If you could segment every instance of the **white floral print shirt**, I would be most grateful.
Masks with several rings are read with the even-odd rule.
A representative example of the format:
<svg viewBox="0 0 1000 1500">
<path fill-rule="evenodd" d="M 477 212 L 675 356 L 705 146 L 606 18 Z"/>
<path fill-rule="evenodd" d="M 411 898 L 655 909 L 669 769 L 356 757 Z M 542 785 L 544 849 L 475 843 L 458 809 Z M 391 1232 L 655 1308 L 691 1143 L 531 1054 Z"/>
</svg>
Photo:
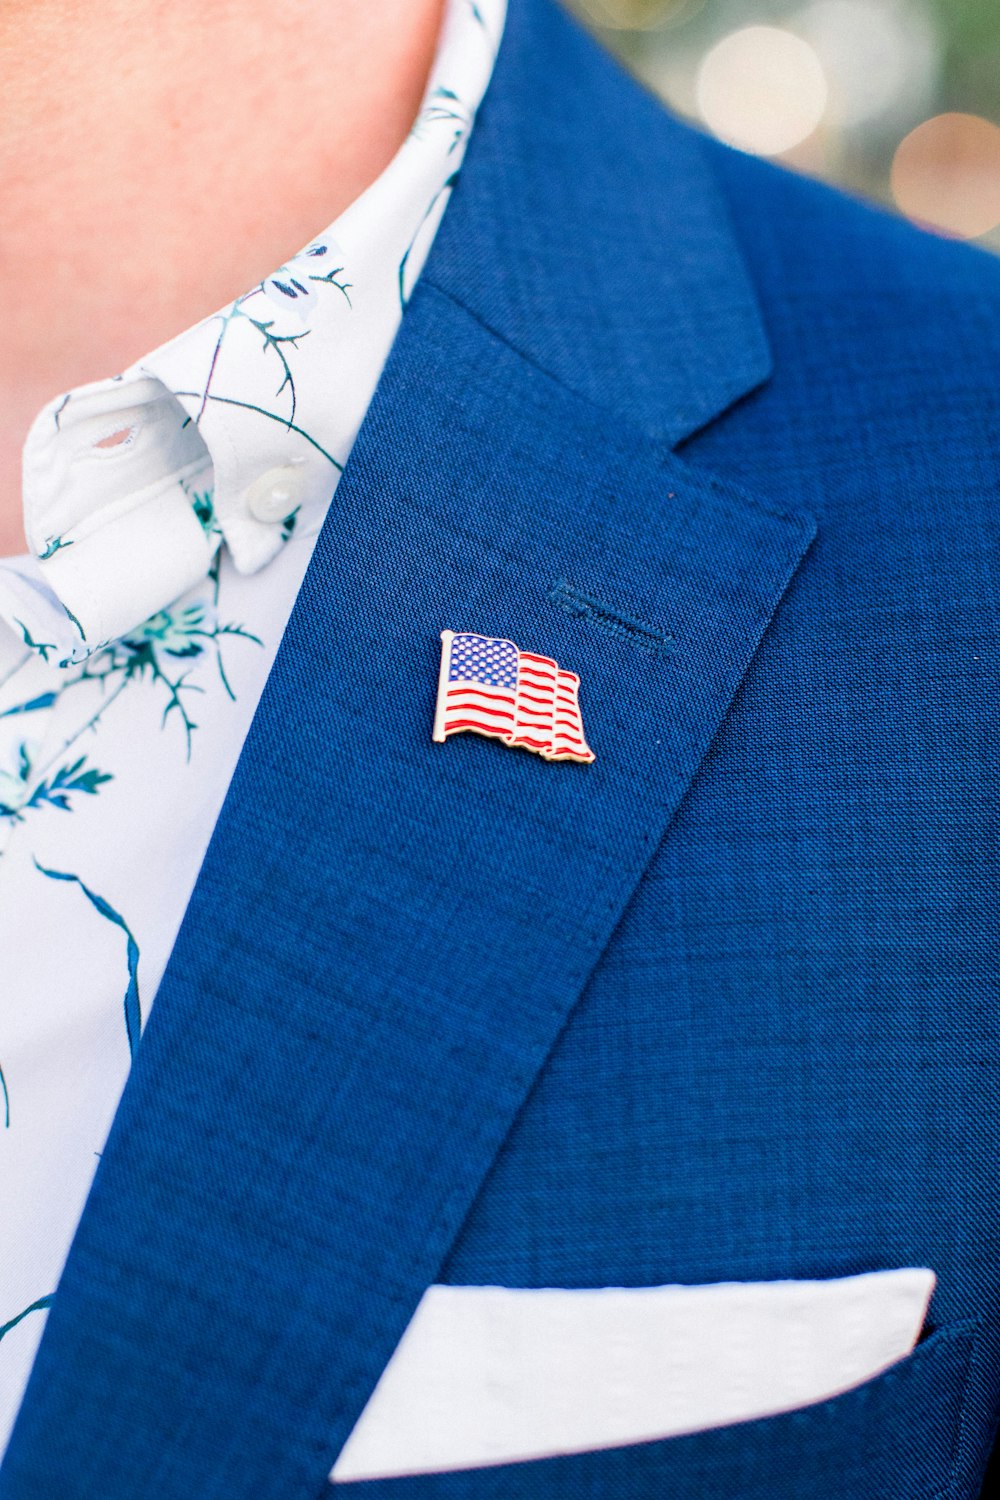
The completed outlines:
<svg viewBox="0 0 1000 1500">
<path fill-rule="evenodd" d="M 63 395 L 40 412 L 25 443 L 24 504 L 30 555 L 0 561 L 0 1192 L 0 1452 L 5 1447 L 63 1264 L 143 1026 L 165 967 L 244 740 L 328 506 L 446 204 L 499 43 L 506 0 L 450 0 L 421 111 L 406 141 L 380 178 L 327 230 L 265 281 L 120 375 Z"/>
</svg>

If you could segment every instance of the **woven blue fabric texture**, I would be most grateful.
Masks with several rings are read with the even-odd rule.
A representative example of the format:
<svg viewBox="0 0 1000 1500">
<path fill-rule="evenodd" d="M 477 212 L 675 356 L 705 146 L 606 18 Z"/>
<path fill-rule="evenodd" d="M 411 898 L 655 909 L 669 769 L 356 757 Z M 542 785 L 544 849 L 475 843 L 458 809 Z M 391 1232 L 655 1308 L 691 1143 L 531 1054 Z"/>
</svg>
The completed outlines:
<svg viewBox="0 0 1000 1500">
<path fill-rule="evenodd" d="M 927 1264 L 939 1275 L 927 1338 L 905 1363 L 858 1391 L 800 1413 L 676 1440 L 539 1463 L 358 1486 L 361 1496 L 797 1500 L 974 1500 L 998 1414 L 997 822 L 1000 265 L 709 143 L 670 119 L 545 0 L 513 0 L 503 50 L 458 187 L 332 508 L 229 795 L 85 1211 L 0 1480 L 1 1500 L 313 1500 L 428 1282 L 574 1287 L 824 1277 Z M 508 637 L 577 671 L 593 766 L 552 765 L 476 737 L 430 742 L 441 628 Z"/>
</svg>

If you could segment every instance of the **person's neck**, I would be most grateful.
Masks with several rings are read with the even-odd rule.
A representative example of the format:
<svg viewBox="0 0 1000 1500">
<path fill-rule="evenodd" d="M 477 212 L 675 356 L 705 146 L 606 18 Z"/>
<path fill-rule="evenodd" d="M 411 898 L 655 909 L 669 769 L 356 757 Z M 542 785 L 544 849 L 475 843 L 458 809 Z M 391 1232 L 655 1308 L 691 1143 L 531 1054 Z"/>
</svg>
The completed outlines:
<svg viewBox="0 0 1000 1500">
<path fill-rule="evenodd" d="M 89 6 L 66 0 L 14 0 L 0 9 L 0 203 L 0 281 L 4 358 L 0 379 L 0 554 L 22 550 L 20 456 L 26 430 L 41 404 L 68 388 L 113 374 L 262 279 L 334 219 L 387 165 L 413 121 L 433 56 L 444 0 L 211 0 L 104 0 Z"/>
</svg>

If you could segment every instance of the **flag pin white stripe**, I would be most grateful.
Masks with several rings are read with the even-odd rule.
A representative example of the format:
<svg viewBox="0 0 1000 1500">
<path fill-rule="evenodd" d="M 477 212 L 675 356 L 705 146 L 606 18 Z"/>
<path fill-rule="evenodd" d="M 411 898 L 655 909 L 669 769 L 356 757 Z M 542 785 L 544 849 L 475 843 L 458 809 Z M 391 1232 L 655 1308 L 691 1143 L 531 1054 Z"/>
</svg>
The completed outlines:
<svg viewBox="0 0 1000 1500">
<path fill-rule="evenodd" d="M 589 764 L 596 758 L 586 741 L 578 697 L 580 678 L 544 655 L 520 650 L 512 641 L 447 630 L 441 632 L 442 650 L 432 739 L 441 743 L 454 733 L 474 733 L 497 739 L 508 746 L 525 748 L 547 760 L 570 760 Z"/>
</svg>

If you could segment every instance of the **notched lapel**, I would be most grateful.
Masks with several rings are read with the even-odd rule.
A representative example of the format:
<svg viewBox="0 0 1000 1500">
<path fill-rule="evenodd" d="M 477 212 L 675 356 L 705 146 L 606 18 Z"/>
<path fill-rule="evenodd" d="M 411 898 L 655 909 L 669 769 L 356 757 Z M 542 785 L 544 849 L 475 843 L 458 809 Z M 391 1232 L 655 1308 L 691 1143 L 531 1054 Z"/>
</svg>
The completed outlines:
<svg viewBox="0 0 1000 1500">
<path fill-rule="evenodd" d="M 709 743 L 812 532 L 808 518 L 778 512 L 703 478 L 542 375 L 437 290 L 419 290 L 323 532 L 229 795 L 132 1073 L 56 1302 L 5 1473 L 4 1496 L 62 1492 L 67 1474 L 85 1472 L 66 1492 L 95 1498 L 154 1490 L 161 1497 L 314 1497 L 466 1211 Z M 577 671 L 594 765 L 554 764 L 470 735 L 431 743 L 441 628 L 506 636 Z M 564 602 L 566 588 L 654 632 L 662 650 Z"/>
</svg>

